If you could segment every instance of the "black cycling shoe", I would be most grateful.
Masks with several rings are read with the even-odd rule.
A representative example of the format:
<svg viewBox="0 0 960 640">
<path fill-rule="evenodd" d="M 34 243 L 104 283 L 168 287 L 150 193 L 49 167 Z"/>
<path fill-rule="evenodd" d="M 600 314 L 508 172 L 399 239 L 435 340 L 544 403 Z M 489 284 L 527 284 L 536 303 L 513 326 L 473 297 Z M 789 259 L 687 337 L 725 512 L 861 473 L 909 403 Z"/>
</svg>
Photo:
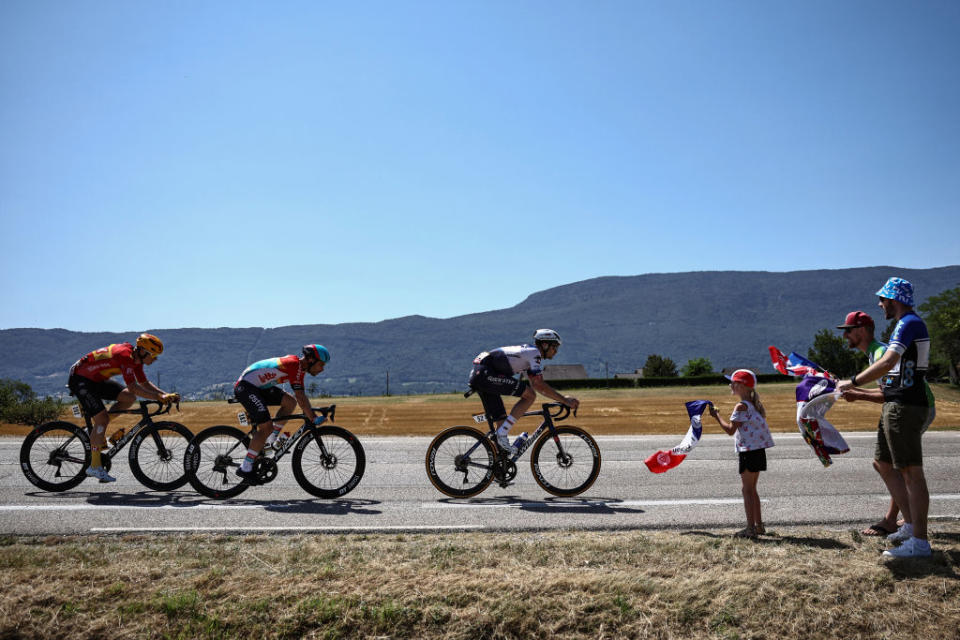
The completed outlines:
<svg viewBox="0 0 960 640">
<path fill-rule="evenodd" d="M 238 477 L 245 481 L 249 485 L 256 485 L 260 484 L 258 477 L 255 471 L 251 469 L 250 471 L 245 471 L 240 468 L 238 468 L 235 473 Z"/>
</svg>

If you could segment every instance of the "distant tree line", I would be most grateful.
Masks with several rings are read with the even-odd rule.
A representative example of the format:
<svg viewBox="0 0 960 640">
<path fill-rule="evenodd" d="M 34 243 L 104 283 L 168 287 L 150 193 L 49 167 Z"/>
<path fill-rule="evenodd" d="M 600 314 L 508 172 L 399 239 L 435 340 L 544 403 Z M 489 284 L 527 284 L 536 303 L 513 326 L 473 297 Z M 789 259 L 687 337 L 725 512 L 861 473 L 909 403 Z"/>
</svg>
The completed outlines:
<svg viewBox="0 0 960 640">
<path fill-rule="evenodd" d="M 34 425 L 55 419 L 59 416 L 63 406 L 61 401 L 50 397 L 39 399 L 28 384 L 17 380 L 0 379 L 0 422 L 17 424 Z"/>
</svg>

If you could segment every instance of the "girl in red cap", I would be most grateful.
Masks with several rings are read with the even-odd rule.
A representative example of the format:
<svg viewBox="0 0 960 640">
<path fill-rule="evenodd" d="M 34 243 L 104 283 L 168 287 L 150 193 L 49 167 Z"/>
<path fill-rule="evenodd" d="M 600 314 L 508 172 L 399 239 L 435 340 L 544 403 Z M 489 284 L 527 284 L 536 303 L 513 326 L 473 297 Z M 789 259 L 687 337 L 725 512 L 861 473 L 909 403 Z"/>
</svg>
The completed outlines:
<svg viewBox="0 0 960 640">
<path fill-rule="evenodd" d="M 739 471 L 742 482 L 742 491 L 747 521 L 747 527 L 736 533 L 736 537 L 747 537 L 752 538 L 765 533 L 761 515 L 761 505 L 757 490 L 759 473 L 766 470 L 766 449 L 775 446 L 765 418 L 765 410 L 756 391 L 756 376 L 751 370 L 739 369 L 729 376 L 732 395 L 738 396 L 741 400 L 735 407 L 728 423 L 722 420 L 714 406 L 710 405 L 710 412 L 727 434 L 734 436 L 736 450 L 739 456 Z"/>
</svg>

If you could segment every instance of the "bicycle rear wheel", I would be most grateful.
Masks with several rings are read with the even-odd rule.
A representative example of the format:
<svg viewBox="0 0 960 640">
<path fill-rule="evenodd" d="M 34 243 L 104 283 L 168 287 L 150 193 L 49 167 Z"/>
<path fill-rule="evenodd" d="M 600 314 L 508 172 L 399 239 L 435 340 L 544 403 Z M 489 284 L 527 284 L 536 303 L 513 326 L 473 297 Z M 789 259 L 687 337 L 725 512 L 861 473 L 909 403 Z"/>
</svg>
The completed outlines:
<svg viewBox="0 0 960 640">
<path fill-rule="evenodd" d="M 208 428 L 197 434 L 186 448 L 183 465 L 190 485 L 202 495 L 215 499 L 225 499 L 237 496 L 250 486 L 235 474 L 235 470 L 241 465 L 246 454 L 249 441 L 245 433 L 234 427 L 222 425 Z"/>
<path fill-rule="evenodd" d="M 159 491 L 171 491 L 179 488 L 188 482 L 183 460 L 186 450 L 193 437 L 192 432 L 183 425 L 172 421 L 155 422 L 142 430 L 132 439 L 128 458 L 132 473 L 144 486 Z"/>
<path fill-rule="evenodd" d="M 78 485 L 86 478 L 85 471 L 89 464 L 91 455 L 89 438 L 83 428 L 67 422 L 57 421 L 41 425 L 29 433 L 23 441 L 20 452 L 20 463 L 21 469 L 28 481 L 43 490 L 56 492 L 68 490 Z"/>
<path fill-rule="evenodd" d="M 437 435 L 428 447 L 425 463 L 427 475 L 437 490 L 451 497 L 458 498 L 470 497 L 479 494 L 487 488 L 493 479 L 496 454 L 492 442 L 481 432 L 471 427 L 463 426 L 456 426 L 447 429 Z"/>
<path fill-rule="evenodd" d="M 595 481 L 599 473 L 601 465 L 601 455 L 595 440 L 584 430 L 575 426 L 556 427 L 557 436 L 556 440 L 548 431 L 543 434 L 534 445 L 531 454 L 531 470 L 537 483 L 547 492 L 557 496 L 569 497 L 577 495 L 588 489 Z"/>
<path fill-rule="evenodd" d="M 291 463 L 294 476 L 302 488 L 312 495 L 323 498 L 335 498 L 347 494 L 359 484 L 365 469 L 365 453 L 358 439 L 348 430 L 334 426 L 318 427 L 315 432 L 308 432 L 296 443 Z"/>
</svg>

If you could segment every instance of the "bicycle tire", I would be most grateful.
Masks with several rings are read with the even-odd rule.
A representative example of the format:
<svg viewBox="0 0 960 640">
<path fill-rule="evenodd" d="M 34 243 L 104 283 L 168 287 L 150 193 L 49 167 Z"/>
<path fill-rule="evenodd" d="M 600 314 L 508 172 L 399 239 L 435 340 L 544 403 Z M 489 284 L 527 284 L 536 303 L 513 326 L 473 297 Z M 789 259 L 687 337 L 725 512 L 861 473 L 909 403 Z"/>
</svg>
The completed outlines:
<svg viewBox="0 0 960 640">
<path fill-rule="evenodd" d="M 198 493 L 213 499 L 226 499 L 237 496 L 251 486 L 235 475 L 235 469 L 241 465 L 246 454 L 248 446 L 247 434 L 235 427 L 220 425 L 205 429 L 196 435 L 190 442 L 184 454 L 184 467 L 188 482 Z"/>
<path fill-rule="evenodd" d="M 322 498 L 336 498 L 347 494 L 358 485 L 365 471 L 365 452 L 359 440 L 349 431 L 343 428 L 331 425 L 317 428 L 313 433 L 309 431 L 299 439 L 294 448 L 291 464 L 295 478 L 302 488 L 312 495 Z M 315 439 L 318 434 L 329 457 L 325 457 Z"/>
<path fill-rule="evenodd" d="M 30 483 L 45 491 L 60 492 L 76 487 L 87 477 L 85 472 L 90 463 L 91 453 L 89 438 L 84 428 L 67 422 L 55 421 L 41 425 L 29 433 L 23 441 L 20 452 L 20 460 L 21 470 Z"/>
<path fill-rule="evenodd" d="M 472 497 L 484 491 L 492 482 L 494 474 L 494 464 L 497 454 L 491 441 L 479 430 L 466 426 L 454 426 L 443 431 L 434 438 L 428 448 L 425 461 L 427 475 L 436 489 L 446 495 L 456 498 Z M 476 481 L 469 481 L 469 472 L 472 467 L 481 473 Z M 469 459 L 462 458 L 467 452 L 475 447 L 479 443 L 480 447 L 474 450 Z M 462 474 L 462 480 L 458 483 L 456 478 Z"/>
<path fill-rule="evenodd" d="M 594 439 L 583 429 L 571 425 L 555 427 L 556 433 L 562 444 L 564 453 L 562 458 L 553 436 L 547 431 L 535 443 L 531 452 L 531 470 L 538 485 L 547 492 L 557 496 L 566 497 L 576 496 L 590 488 L 599 475 L 601 464 L 600 450 Z"/>
<path fill-rule="evenodd" d="M 128 457 L 130 467 L 133 474 L 140 483 L 151 489 L 159 491 L 171 491 L 182 487 L 188 480 L 183 461 L 186 450 L 193 438 L 193 433 L 182 424 L 170 421 L 154 422 L 138 432 L 131 441 Z M 162 439 L 163 451 L 157 446 L 156 436 Z"/>
</svg>

